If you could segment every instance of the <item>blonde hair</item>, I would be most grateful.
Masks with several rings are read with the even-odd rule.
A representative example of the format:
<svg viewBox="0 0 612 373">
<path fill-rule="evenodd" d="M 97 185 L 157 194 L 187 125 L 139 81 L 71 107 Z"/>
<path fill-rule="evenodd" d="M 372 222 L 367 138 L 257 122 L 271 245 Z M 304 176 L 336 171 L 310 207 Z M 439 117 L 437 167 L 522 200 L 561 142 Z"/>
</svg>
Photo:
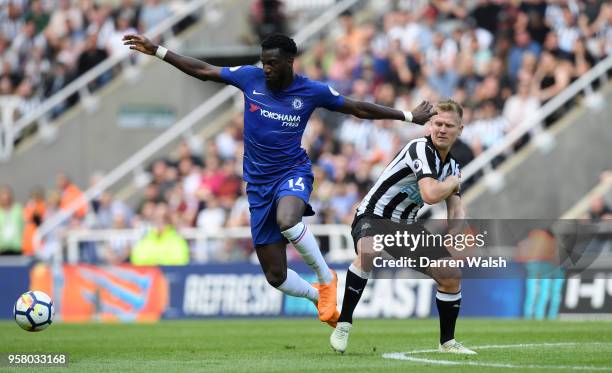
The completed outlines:
<svg viewBox="0 0 612 373">
<path fill-rule="evenodd" d="M 451 99 L 447 99 L 445 100 L 439 101 L 436 106 L 438 112 L 442 111 L 447 112 L 451 111 L 456 113 L 461 121 L 463 113 L 463 109 L 460 104 Z"/>
</svg>

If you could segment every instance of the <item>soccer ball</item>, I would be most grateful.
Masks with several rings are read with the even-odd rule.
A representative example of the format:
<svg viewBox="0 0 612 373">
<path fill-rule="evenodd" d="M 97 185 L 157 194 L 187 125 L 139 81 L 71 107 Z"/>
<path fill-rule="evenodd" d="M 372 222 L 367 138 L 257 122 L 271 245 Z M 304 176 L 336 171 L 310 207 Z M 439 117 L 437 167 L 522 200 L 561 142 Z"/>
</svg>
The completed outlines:
<svg viewBox="0 0 612 373">
<path fill-rule="evenodd" d="M 54 315 L 54 308 L 52 300 L 46 293 L 39 291 L 28 291 L 19 297 L 14 306 L 14 317 L 17 324 L 24 330 L 32 332 L 36 332 L 44 330 L 52 323 Z"/>
</svg>

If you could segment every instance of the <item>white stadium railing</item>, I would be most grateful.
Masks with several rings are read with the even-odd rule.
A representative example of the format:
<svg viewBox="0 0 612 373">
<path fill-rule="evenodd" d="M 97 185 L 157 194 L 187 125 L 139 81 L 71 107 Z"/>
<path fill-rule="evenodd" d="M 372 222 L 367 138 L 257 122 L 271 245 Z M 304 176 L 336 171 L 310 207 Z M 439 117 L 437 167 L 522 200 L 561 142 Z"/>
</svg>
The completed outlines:
<svg viewBox="0 0 612 373">
<path fill-rule="evenodd" d="M 46 100 L 32 112 L 21 118 L 12 125 L 4 124 L 4 132 L 0 126 L 0 138 L 4 137 L 4 141 L 0 143 L 0 161 L 8 161 L 12 153 L 14 140 L 26 129 L 38 122 L 41 126 L 41 134 L 44 135 L 54 131 L 48 125 L 49 112 L 55 107 L 61 104 L 74 94 L 78 94 L 87 110 L 91 110 L 97 108 L 97 99 L 89 92 L 88 84 L 122 63 L 127 79 L 134 79 L 137 75 L 131 66 L 129 58 L 132 54 L 126 47 L 125 51 L 112 56 L 103 61 L 88 71 Z M 173 36 L 172 28 L 187 16 L 205 7 L 211 0 L 194 0 L 179 8 L 173 15 L 145 33 L 148 38 L 156 38 L 161 36 L 170 41 L 169 46 L 176 42 L 172 40 Z"/>
<path fill-rule="evenodd" d="M 79 262 L 82 244 L 89 243 L 95 244 L 117 242 L 133 247 L 148 231 L 144 229 L 114 230 L 83 230 L 79 229 L 66 231 L 66 249 L 65 258 L 63 250 L 58 250 L 48 255 L 52 257 L 52 262 L 74 264 Z M 182 237 L 190 242 L 192 262 L 206 263 L 215 261 L 213 252 L 204 257 L 198 254 L 199 250 L 207 251 L 208 247 L 220 241 L 235 240 L 251 240 L 250 227 L 236 227 L 234 228 L 223 228 L 210 232 L 195 228 L 181 229 L 179 232 Z M 327 249 L 326 260 L 331 263 L 344 263 L 352 261 L 355 257 L 353 242 L 350 225 L 330 224 L 323 225 L 313 224 L 308 227 L 317 238 L 327 238 L 326 245 L 323 249 Z M 592 240 L 592 254 L 599 256 L 603 252 L 609 252 L 612 242 L 609 238 L 612 231 L 612 221 L 603 221 L 589 224 L 589 236 L 583 234 L 582 238 Z M 516 249 L 505 245 L 495 245 L 487 248 L 488 255 L 496 256 L 507 256 Z M 593 263 L 591 268 L 609 268 L 612 264 L 612 258 L 605 256 L 598 258 L 597 263 Z M 575 222 L 567 225 L 561 224 L 555 227 L 557 234 L 565 231 L 571 235 L 577 232 Z M 242 242 L 232 249 L 244 249 Z"/>
<path fill-rule="evenodd" d="M 86 191 L 84 197 L 86 204 L 124 177 L 137 170 L 141 165 L 152 157 L 160 149 L 177 139 L 191 128 L 200 120 L 236 95 L 238 91 L 232 86 L 226 86 L 194 110 L 133 155 L 113 170 L 108 173 L 93 186 Z M 361 0 L 343 0 L 328 9 L 320 16 L 301 29 L 293 38 L 299 46 L 322 30 L 325 26 L 334 20 L 343 12 Z M 51 217 L 41 225 L 37 233 L 37 242 L 41 240 L 69 218 L 84 202 L 77 200 L 70 204 L 62 211 Z"/>
<path fill-rule="evenodd" d="M 65 261 L 72 264 L 79 262 L 80 253 L 79 248 L 80 244 L 87 242 L 99 243 L 117 240 L 134 244 L 147 232 L 139 229 L 130 229 L 128 230 L 71 230 L 66 233 L 67 251 L 64 259 L 62 249 L 52 254 L 56 256 L 54 261 L 61 262 Z M 355 257 L 350 227 L 346 225 L 331 225 L 310 225 L 309 228 L 316 237 L 327 237 L 329 243 L 327 260 L 331 262 L 346 262 Z M 251 239 L 251 232 L 249 227 L 222 228 L 214 232 L 205 232 L 201 229 L 193 228 L 179 230 L 181 236 L 189 241 L 194 241 L 196 245 L 216 240 L 241 239 Z"/>
</svg>

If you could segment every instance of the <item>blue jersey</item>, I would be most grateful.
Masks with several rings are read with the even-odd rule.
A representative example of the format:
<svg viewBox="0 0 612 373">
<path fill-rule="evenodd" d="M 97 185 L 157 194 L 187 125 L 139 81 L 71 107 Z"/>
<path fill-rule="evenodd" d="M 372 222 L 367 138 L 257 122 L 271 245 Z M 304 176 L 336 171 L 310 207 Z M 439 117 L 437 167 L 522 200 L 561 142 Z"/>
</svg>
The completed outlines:
<svg viewBox="0 0 612 373">
<path fill-rule="evenodd" d="M 317 106 L 333 110 L 343 105 L 345 99 L 329 86 L 296 74 L 292 84 L 282 91 L 270 91 L 266 86 L 263 69 L 253 66 L 239 66 L 221 69 L 221 76 L 224 81 L 240 89 L 244 95 L 244 159 L 243 168 L 245 181 L 258 184 L 271 182 L 277 180 L 296 168 L 311 167 L 310 160 L 301 145 L 302 136 L 310 116 Z"/>
</svg>

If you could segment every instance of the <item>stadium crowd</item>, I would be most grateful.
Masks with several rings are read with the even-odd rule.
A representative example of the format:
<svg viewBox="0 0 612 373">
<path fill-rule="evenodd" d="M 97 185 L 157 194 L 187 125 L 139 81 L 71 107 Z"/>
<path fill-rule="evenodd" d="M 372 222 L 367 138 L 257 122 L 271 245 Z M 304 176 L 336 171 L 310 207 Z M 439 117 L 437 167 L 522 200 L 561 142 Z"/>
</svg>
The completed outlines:
<svg viewBox="0 0 612 373">
<path fill-rule="evenodd" d="M 147 31 L 172 14 L 174 8 L 172 3 L 160 0 L 122 0 L 118 2 L 110 1 L 75 0 L 6 0 L 0 2 L 0 106 L 13 108 L 15 120 L 28 114 L 47 98 L 59 91 L 71 82 L 102 61 L 123 49 L 122 38 L 125 34 Z M 110 71 L 89 84 L 89 88 L 95 90 L 109 81 L 115 72 Z M 56 117 L 79 99 L 76 95 L 53 109 L 52 116 Z"/>
<path fill-rule="evenodd" d="M 378 8 L 379 14 L 363 18 L 348 12 L 341 16 L 335 27 L 295 61 L 297 72 L 328 83 L 341 93 L 358 99 L 409 110 L 424 98 L 432 102 L 449 96 L 464 106 L 464 131 L 453 153 L 463 165 L 500 140 L 541 106 L 612 51 L 612 5 L 604 1 L 453 1 L 387 1 L 391 8 Z M 249 226 L 249 212 L 242 179 L 242 117 L 240 113 L 215 137 L 206 141 L 203 152 L 193 152 L 186 141 L 180 144 L 177 158 L 157 160 L 150 165 L 151 180 L 137 205 L 133 208 L 105 192 L 81 216 L 75 215 L 66 227 L 109 228 L 117 229 L 158 227 L 159 234 L 169 233 L 176 240 L 182 239 L 166 229 L 197 227 L 209 233 L 224 227 Z M 425 134 L 428 128 L 387 121 L 368 121 L 319 110 L 311 119 L 304 135 L 303 145 L 312 160 L 315 183 L 311 203 L 318 214 L 305 220 L 310 223 L 351 223 L 356 205 L 391 158 L 407 141 Z M 248 242 L 238 244 L 226 240 L 219 244 L 191 245 L 191 257 L 198 261 L 246 259 L 253 250 Z M 45 203 L 39 192 L 34 193 L 24 212 L 25 226 L 38 224 L 61 206 L 64 192 L 51 194 Z M 117 240 L 92 249 L 96 257 L 112 263 L 129 260 L 132 242 Z M 80 10 L 84 15 L 97 14 L 95 26 L 119 19 L 134 4 L 127 0 L 114 13 L 103 7 Z M 44 27 L 34 34 L 46 39 L 48 45 L 73 45 L 67 4 L 64 0 L 66 31 L 52 44 Z M 139 17 L 134 13 L 126 25 L 142 29 L 142 20 L 147 4 L 159 4 L 151 0 L 141 8 Z M 82 41 L 100 49 L 100 26 Z M 48 210 L 41 214 L 32 213 L 40 203 Z M 35 79 L 24 73 L 30 85 L 40 87 Z M 57 60 L 48 69 L 67 65 Z M 73 57 L 69 61 L 79 61 L 75 53 L 64 53 Z M 185 256 L 178 255 L 174 258 L 182 264 Z M 184 244 L 176 243 L 177 250 L 183 250 Z M 34 46 L 27 53 L 37 53 Z M 3 60 L 3 66 L 12 66 Z"/>
</svg>

